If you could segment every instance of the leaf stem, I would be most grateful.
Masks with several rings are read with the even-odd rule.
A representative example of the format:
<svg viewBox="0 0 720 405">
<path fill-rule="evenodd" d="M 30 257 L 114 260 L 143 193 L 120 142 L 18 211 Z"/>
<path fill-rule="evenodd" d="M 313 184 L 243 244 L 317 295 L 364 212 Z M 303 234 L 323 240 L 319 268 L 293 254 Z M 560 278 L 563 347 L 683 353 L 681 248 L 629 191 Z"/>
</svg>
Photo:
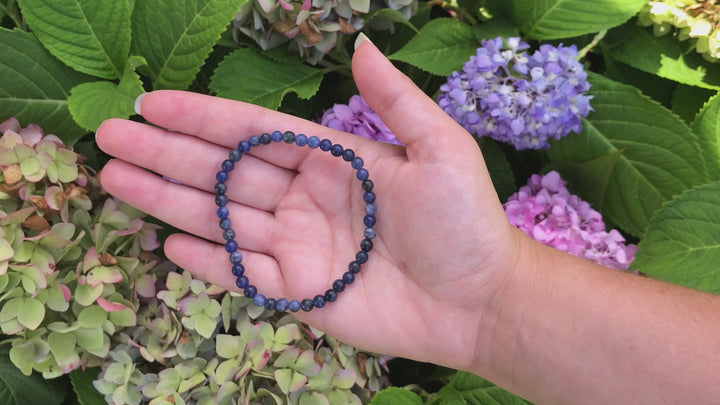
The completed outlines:
<svg viewBox="0 0 720 405">
<path fill-rule="evenodd" d="M 581 60 L 604 38 L 607 33 L 607 30 L 602 30 L 595 35 L 590 43 L 581 49 L 578 54 L 577 60 Z"/>
</svg>

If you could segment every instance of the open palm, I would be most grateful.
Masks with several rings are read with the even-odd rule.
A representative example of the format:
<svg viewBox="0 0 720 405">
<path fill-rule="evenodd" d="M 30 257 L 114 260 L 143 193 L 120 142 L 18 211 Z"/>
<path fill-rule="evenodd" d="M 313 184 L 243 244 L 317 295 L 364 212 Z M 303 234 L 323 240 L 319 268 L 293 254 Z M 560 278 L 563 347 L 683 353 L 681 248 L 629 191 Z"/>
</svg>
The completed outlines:
<svg viewBox="0 0 720 405">
<path fill-rule="evenodd" d="M 516 256 L 518 234 L 505 218 L 474 140 L 396 69 L 370 43 L 357 49 L 353 64 L 356 81 L 364 97 L 408 148 L 384 144 L 333 130 L 293 117 L 247 104 L 185 92 L 161 91 L 147 94 L 141 104 L 145 119 L 168 130 L 124 120 L 108 120 L 98 132 L 98 144 L 116 158 L 103 169 L 102 184 L 119 198 L 190 234 L 176 234 L 167 239 L 165 250 L 171 260 L 200 277 L 227 288 L 236 289 L 214 204 L 214 176 L 230 149 L 249 136 L 278 129 L 325 137 L 355 151 L 364 160 L 374 182 L 379 211 L 375 246 L 357 278 L 334 303 L 309 313 L 297 313 L 300 318 L 346 342 L 366 349 L 459 367 L 476 343 L 478 319 L 495 293 L 499 291 Z M 267 297 L 301 299 L 324 293 L 347 269 L 363 238 L 365 207 L 360 184 L 349 164 L 326 153 L 282 143 L 256 147 L 237 163 L 228 183 L 230 215 L 250 281 Z"/>
</svg>

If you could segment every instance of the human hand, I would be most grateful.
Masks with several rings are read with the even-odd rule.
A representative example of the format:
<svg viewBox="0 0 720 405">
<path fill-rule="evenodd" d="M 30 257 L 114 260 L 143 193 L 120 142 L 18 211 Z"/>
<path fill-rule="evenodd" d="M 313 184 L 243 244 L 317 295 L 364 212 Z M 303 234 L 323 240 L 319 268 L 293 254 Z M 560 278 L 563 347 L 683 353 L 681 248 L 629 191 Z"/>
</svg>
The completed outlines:
<svg viewBox="0 0 720 405">
<path fill-rule="evenodd" d="M 231 148 L 251 135 L 280 129 L 324 137 L 355 151 L 364 161 L 374 182 L 378 209 L 377 236 L 367 264 L 336 302 L 309 313 L 298 312 L 297 317 L 348 343 L 368 350 L 468 369 L 483 328 L 483 313 L 502 290 L 519 252 L 520 233 L 507 222 L 474 139 L 406 78 L 370 43 L 364 43 L 354 52 L 353 69 L 356 82 L 365 99 L 407 147 L 384 144 L 334 130 L 301 119 L 248 104 L 185 92 L 155 91 L 142 98 L 142 117 L 167 130 L 126 120 L 108 120 L 97 132 L 98 146 L 115 157 L 102 171 L 101 180 L 106 189 L 120 199 L 190 234 L 176 234 L 166 239 L 165 252 L 172 261 L 199 277 L 231 290 L 236 288 L 214 205 L 215 174 Z M 364 209 L 361 187 L 349 165 L 324 153 L 282 144 L 255 148 L 237 163 L 228 184 L 229 207 L 248 278 L 267 297 L 300 299 L 323 293 L 345 272 L 362 239 Z M 172 183 L 153 173 L 173 178 L 183 184 Z"/>
</svg>

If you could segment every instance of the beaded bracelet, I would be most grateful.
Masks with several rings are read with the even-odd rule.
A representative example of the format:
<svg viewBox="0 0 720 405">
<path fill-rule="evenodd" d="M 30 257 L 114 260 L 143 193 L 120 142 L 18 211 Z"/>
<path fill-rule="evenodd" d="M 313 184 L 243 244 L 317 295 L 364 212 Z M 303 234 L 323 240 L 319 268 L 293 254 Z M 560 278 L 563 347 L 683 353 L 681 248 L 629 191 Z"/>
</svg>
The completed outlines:
<svg viewBox="0 0 720 405">
<path fill-rule="evenodd" d="M 216 175 L 217 183 L 215 187 L 217 211 L 220 227 L 223 231 L 223 237 L 226 241 L 225 249 L 229 254 L 233 274 L 236 278 L 236 286 L 243 290 L 245 296 L 252 299 L 255 305 L 271 310 L 296 312 L 301 310 L 308 312 L 315 308 L 323 308 L 327 302 L 334 302 L 346 286 L 354 282 L 355 276 L 361 269 L 361 265 L 368 261 L 368 254 L 373 248 L 372 239 L 377 235 L 375 230 L 377 207 L 375 203 L 374 183 L 369 178 L 369 171 L 363 167 L 364 163 L 362 158 L 355 156 L 353 149 L 344 149 L 340 144 L 333 144 L 330 140 L 291 132 L 274 131 L 260 135 L 251 135 L 248 140 L 240 142 L 237 149 L 231 150 L 227 159 L 222 162 L 221 169 Z M 357 179 L 361 181 L 364 192 L 363 199 L 366 204 L 366 214 L 363 219 L 364 237 L 360 244 L 360 249 L 348 266 L 348 270 L 338 279 L 333 282 L 332 287 L 322 294 L 300 300 L 281 298 L 276 299 L 260 294 L 245 274 L 245 269 L 242 263 L 243 255 L 239 252 L 227 205 L 229 201 L 227 195 L 229 174 L 245 152 L 249 152 L 252 147 L 274 143 L 295 144 L 300 147 L 307 146 L 312 149 L 318 148 L 350 163 L 356 174 Z"/>
</svg>

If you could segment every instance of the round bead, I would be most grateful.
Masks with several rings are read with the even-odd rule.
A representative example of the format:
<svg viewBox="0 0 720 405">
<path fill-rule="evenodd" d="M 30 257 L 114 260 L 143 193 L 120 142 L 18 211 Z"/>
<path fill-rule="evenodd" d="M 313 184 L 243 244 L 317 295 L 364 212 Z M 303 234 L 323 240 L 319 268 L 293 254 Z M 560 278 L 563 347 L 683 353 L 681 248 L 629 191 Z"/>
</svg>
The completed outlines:
<svg viewBox="0 0 720 405">
<path fill-rule="evenodd" d="M 338 294 L 334 289 L 330 289 L 326 291 L 324 296 L 326 301 L 329 302 L 333 302 L 337 299 L 338 295 Z"/>
<path fill-rule="evenodd" d="M 231 160 L 228 159 L 223 161 L 221 166 L 223 170 L 224 171 L 229 172 L 233 170 L 234 168 L 234 162 Z"/>
<path fill-rule="evenodd" d="M 215 204 L 220 207 L 226 206 L 228 204 L 229 200 L 227 196 L 223 194 L 222 194 L 215 196 Z"/>
<path fill-rule="evenodd" d="M 243 257 L 242 253 L 238 251 L 235 251 L 230 254 L 230 262 L 234 264 L 237 264 L 242 262 Z"/>
<path fill-rule="evenodd" d="M 308 312 L 312 310 L 314 306 L 313 301 L 312 299 L 306 298 L 301 301 L 301 309 L 306 312 Z"/>
<path fill-rule="evenodd" d="M 228 208 L 223 206 L 218 208 L 217 213 L 218 218 L 223 219 L 227 218 L 229 216 L 229 212 Z"/>
<path fill-rule="evenodd" d="M 242 141 L 238 144 L 238 148 L 241 152 L 245 153 L 250 151 L 251 147 L 251 145 L 249 141 Z"/>
<path fill-rule="evenodd" d="M 323 151 L 328 151 L 330 150 L 332 146 L 332 142 L 328 139 L 322 139 L 319 144 L 319 148 Z"/>
<path fill-rule="evenodd" d="M 288 305 L 288 309 L 292 312 L 298 312 L 300 309 L 301 305 L 299 301 L 297 300 L 291 300 Z"/>
<path fill-rule="evenodd" d="M 243 265 L 239 263 L 237 263 L 233 265 L 232 270 L 232 274 L 237 277 L 239 277 L 243 275 L 245 270 Z"/>
<path fill-rule="evenodd" d="M 226 229 L 223 233 L 223 238 L 227 241 L 232 240 L 234 239 L 236 235 L 234 230 L 230 229 Z"/>
<path fill-rule="evenodd" d="M 352 161 L 351 163 L 351 167 L 356 170 L 357 170 L 363 167 L 364 163 L 363 159 L 359 157 L 355 157 Z"/>
<path fill-rule="evenodd" d="M 308 141 L 308 140 L 307 136 L 303 134 L 297 134 L 295 138 L 295 143 L 299 146 L 301 147 L 306 145 Z"/>
<path fill-rule="evenodd" d="M 230 240 L 226 242 L 225 246 L 225 250 L 230 253 L 236 252 L 238 248 L 238 244 L 234 240 Z"/>
<path fill-rule="evenodd" d="M 265 302 L 265 307 L 266 309 L 271 311 L 276 309 L 276 300 L 273 298 L 267 298 Z"/>
<path fill-rule="evenodd" d="M 285 298 L 279 298 L 275 304 L 275 308 L 276 310 L 284 312 L 288 310 L 289 301 Z"/>
<path fill-rule="evenodd" d="M 258 135 L 251 135 L 248 140 L 251 146 L 258 146 L 260 143 L 260 139 Z"/>
<path fill-rule="evenodd" d="M 228 218 L 225 218 L 221 219 L 219 224 L 220 226 L 223 230 L 227 230 L 231 228 L 232 224 L 231 220 Z"/>
<path fill-rule="evenodd" d="M 375 202 L 376 197 L 374 193 L 370 191 L 364 192 L 363 199 L 366 203 L 370 204 Z"/>
<path fill-rule="evenodd" d="M 369 176 L 369 174 L 368 170 L 364 168 L 361 168 L 357 170 L 356 175 L 357 178 L 362 181 L 367 180 Z"/>
<path fill-rule="evenodd" d="M 366 214 L 369 215 L 376 215 L 377 211 L 377 206 L 374 204 L 367 204 L 366 207 Z"/>
<path fill-rule="evenodd" d="M 264 306 L 266 301 L 266 297 L 262 294 L 256 294 L 253 299 L 254 304 L 257 306 Z"/>
<path fill-rule="evenodd" d="M 372 239 L 376 236 L 376 232 L 374 228 L 366 228 L 364 232 L 365 239 L 366 238 L 368 239 Z"/>
<path fill-rule="evenodd" d="M 320 144 L 320 140 L 319 137 L 315 136 L 310 136 L 308 139 L 308 146 L 313 149 L 318 148 Z"/>
<path fill-rule="evenodd" d="M 371 215 L 367 215 L 363 218 L 363 222 L 366 227 L 372 227 L 376 224 L 376 220 L 375 216 Z"/>
<path fill-rule="evenodd" d="M 249 284 L 249 280 L 246 276 L 242 275 L 243 276 L 239 276 L 236 280 L 236 286 L 241 289 L 245 289 Z"/>
<path fill-rule="evenodd" d="M 354 274 L 360 272 L 361 268 L 361 265 L 359 261 L 357 260 L 356 260 L 349 263 L 348 268 L 349 271 Z"/>
<path fill-rule="evenodd" d="M 316 295 L 313 299 L 313 304 L 315 308 L 321 308 L 325 306 L 326 301 L 324 295 Z"/>
<path fill-rule="evenodd" d="M 353 150 L 351 149 L 344 149 L 346 150 L 342 151 L 342 157 L 344 161 L 350 162 L 355 158 L 355 154 Z"/>
<path fill-rule="evenodd" d="M 344 291 L 345 287 L 345 284 L 343 280 L 342 279 L 338 279 L 333 282 L 333 290 L 338 293 Z"/>
<path fill-rule="evenodd" d="M 360 244 L 360 248 L 364 251 L 368 252 L 372 250 L 374 246 L 372 240 L 368 239 L 363 239 Z"/>
<path fill-rule="evenodd" d="M 215 193 L 218 194 L 225 194 L 225 193 L 227 190 L 227 185 L 224 183 L 217 183 L 215 186 Z"/>
<path fill-rule="evenodd" d="M 333 156 L 337 157 L 341 156 L 344 150 L 342 146 L 343 145 L 335 144 L 333 146 L 332 144 L 330 151 Z"/>
<path fill-rule="evenodd" d="M 275 131 L 271 133 L 271 138 L 273 142 L 281 142 L 283 139 L 283 133 L 280 131 Z"/>
<path fill-rule="evenodd" d="M 295 135 L 293 132 L 289 131 L 288 131 L 283 134 L 283 141 L 288 144 L 290 144 L 294 143 L 295 139 Z"/>
<path fill-rule="evenodd" d="M 366 180 L 362 182 L 362 187 L 364 191 L 371 191 L 374 187 L 374 183 L 369 179 Z"/>
<path fill-rule="evenodd" d="M 244 295 L 249 298 L 253 298 L 256 296 L 257 292 L 257 291 L 256 287 L 252 285 L 248 285 L 244 290 Z"/>
<path fill-rule="evenodd" d="M 368 253 L 364 251 L 360 250 L 356 255 L 356 261 L 361 264 L 366 263 L 368 260 Z"/>
<path fill-rule="evenodd" d="M 219 183 L 225 183 L 229 178 L 229 174 L 227 171 L 221 170 L 216 174 L 216 178 Z"/>
<path fill-rule="evenodd" d="M 260 140 L 259 138 L 260 144 L 266 145 L 271 143 L 272 141 L 271 135 L 267 133 L 264 133 L 260 135 Z"/>
<path fill-rule="evenodd" d="M 350 284 L 351 284 L 354 282 L 355 278 L 354 274 L 348 271 L 349 272 L 344 273 L 342 277 L 343 282 L 347 285 Z"/>
<path fill-rule="evenodd" d="M 242 152 L 241 151 L 237 149 L 234 149 L 229 152 L 229 159 L 234 162 L 236 162 L 240 161 L 242 156 Z"/>
</svg>

